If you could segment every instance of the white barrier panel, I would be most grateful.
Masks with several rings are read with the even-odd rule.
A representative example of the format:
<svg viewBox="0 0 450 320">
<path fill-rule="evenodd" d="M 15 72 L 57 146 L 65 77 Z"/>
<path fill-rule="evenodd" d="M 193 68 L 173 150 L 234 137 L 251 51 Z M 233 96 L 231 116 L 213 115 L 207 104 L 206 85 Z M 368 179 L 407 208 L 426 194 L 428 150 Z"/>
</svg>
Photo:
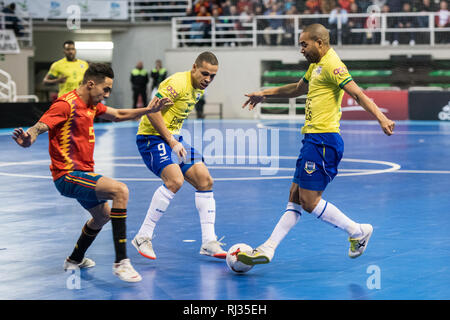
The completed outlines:
<svg viewBox="0 0 450 320">
<path fill-rule="evenodd" d="M 77 6 L 78 10 L 74 11 L 80 13 L 80 19 L 86 19 L 127 20 L 128 18 L 128 1 L 122 0 L 97 0 L 83 1 L 61 0 L 41 0 L 39 1 L 28 1 L 25 6 L 21 6 L 20 11 L 24 14 L 36 19 L 64 19 L 71 18 L 74 12 L 73 8 Z"/>
</svg>

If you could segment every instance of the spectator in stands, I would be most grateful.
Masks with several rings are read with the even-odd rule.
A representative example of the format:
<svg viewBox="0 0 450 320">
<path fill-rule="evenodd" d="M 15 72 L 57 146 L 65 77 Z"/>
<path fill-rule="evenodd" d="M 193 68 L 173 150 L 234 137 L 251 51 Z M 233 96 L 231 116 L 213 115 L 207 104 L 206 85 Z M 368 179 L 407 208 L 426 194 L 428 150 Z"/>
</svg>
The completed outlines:
<svg viewBox="0 0 450 320">
<path fill-rule="evenodd" d="M 131 71 L 130 80 L 132 86 L 133 96 L 133 108 L 138 108 L 138 102 L 140 96 L 142 100 L 142 107 L 146 107 L 148 102 L 147 97 L 147 85 L 149 81 L 148 71 L 143 67 L 143 62 L 139 61 L 136 65 L 136 67 Z"/>
<path fill-rule="evenodd" d="M 182 23 L 183 24 L 187 26 L 179 29 L 177 29 L 181 32 L 187 32 L 191 31 L 191 22 L 192 24 L 194 20 L 183 20 Z M 183 39 L 182 46 L 187 45 L 185 46 L 190 46 L 189 40 L 187 39 L 192 38 L 188 35 L 178 35 L 179 39 Z M 188 6 L 186 9 L 185 16 L 186 18 L 195 16 L 195 13 L 193 12 L 193 8 L 192 6 Z"/>
<path fill-rule="evenodd" d="M 320 5 L 320 1 L 318 0 L 307 0 L 305 6 L 306 4 L 307 12 L 311 14 L 317 13 L 320 13 L 321 10 Z"/>
<path fill-rule="evenodd" d="M 232 15 L 230 13 L 231 2 L 230 0 L 226 0 L 226 1 L 221 2 L 220 6 L 222 10 L 222 15 L 224 16 L 228 16 Z"/>
<path fill-rule="evenodd" d="M 154 96 L 155 96 L 160 83 L 166 79 L 167 75 L 167 71 L 162 65 L 162 61 L 158 59 L 158 60 L 155 61 L 155 67 L 151 72 L 150 77 L 152 80 L 152 100 Z"/>
<path fill-rule="evenodd" d="M 194 4 L 194 13 L 198 15 L 200 12 L 201 11 L 201 7 L 205 7 L 207 10 L 207 12 L 210 8 L 211 4 L 211 2 L 207 0 L 197 0 Z"/>
<path fill-rule="evenodd" d="M 435 12 L 436 10 L 434 4 L 431 0 L 422 0 L 415 6 L 415 10 L 422 13 L 429 12 Z M 422 16 L 417 18 L 418 26 L 423 28 L 429 26 L 429 18 L 426 16 Z"/>
<path fill-rule="evenodd" d="M 359 8 L 359 11 L 363 13 L 366 13 L 369 6 L 373 5 L 373 1 L 371 0 L 360 0 L 356 1 Z"/>
<path fill-rule="evenodd" d="M 385 35 L 385 41 L 384 45 L 388 45 L 392 42 L 394 37 L 392 32 L 386 32 Z M 396 20 L 395 16 L 394 18 L 389 18 L 389 16 L 386 20 L 387 26 L 387 28 L 394 28 L 395 26 Z M 390 8 L 388 4 L 384 4 L 381 11 L 383 13 L 388 13 L 390 12 Z"/>
<path fill-rule="evenodd" d="M 355 3 L 355 0 L 338 0 L 338 3 L 340 7 L 348 12 L 351 10 L 351 5 Z"/>
<path fill-rule="evenodd" d="M 268 23 L 266 19 L 257 19 L 256 23 L 257 25 L 257 29 L 258 31 L 265 30 L 265 29 L 268 25 Z M 262 4 L 256 4 L 255 7 L 255 16 L 263 16 L 264 14 L 264 8 Z M 262 34 L 257 34 L 257 44 L 259 45 L 264 43 L 264 38 Z"/>
<path fill-rule="evenodd" d="M 338 43 L 338 39 L 341 38 L 342 43 L 348 43 L 348 36 L 349 32 L 348 27 L 348 18 L 347 11 L 338 5 L 331 11 L 329 16 L 328 23 L 330 31 L 330 40 L 332 44 Z M 341 22 L 341 30 L 338 29 L 338 18 Z"/>
<path fill-rule="evenodd" d="M 287 45 L 291 46 L 295 44 L 294 38 L 295 36 L 295 24 L 294 19 L 285 19 L 284 24 L 285 33 L 283 35 L 283 45 Z M 284 13 L 287 15 L 297 15 L 299 14 L 297 8 L 293 5 L 291 5 L 289 10 L 288 10 Z"/>
<path fill-rule="evenodd" d="M 15 13 L 15 9 L 16 7 L 15 3 L 12 3 L 2 9 L 2 11 L 5 15 L 5 29 L 9 29 L 13 30 L 17 38 L 23 36 L 23 31 L 22 33 L 23 28 L 22 23 L 21 25 L 20 20 Z"/>
<path fill-rule="evenodd" d="M 389 7 L 391 12 L 401 12 L 402 10 L 402 2 L 403 4 L 404 0 L 389 0 L 385 3 L 387 3 Z"/>
<path fill-rule="evenodd" d="M 265 31 L 273 31 L 278 30 L 276 31 L 280 32 L 275 34 L 276 41 L 276 45 L 280 45 L 282 43 L 283 35 L 283 20 L 281 19 L 277 19 L 271 18 L 273 19 L 268 19 L 268 25 L 265 29 Z M 280 8 L 282 4 L 274 2 L 276 3 L 273 3 L 270 9 L 266 11 L 265 15 L 267 16 L 271 16 L 282 15 L 282 12 Z M 273 35 L 269 33 L 265 33 L 264 35 L 265 43 L 268 45 L 273 45 L 272 36 Z"/>
<path fill-rule="evenodd" d="M 348 22 L 348 27 L 349 35 L 348 40 L 350 44 L 363 44 L 364 34 L 359 32 L 357 34 L 356 32 L 352 34 L 351 29 L 360 29 L 364 28 L 365 22 L 365 18 L 361 17 L 349 17 Z M 349 14 L 356 14 L 360 13 L 360 9 L 356 3 L 357 2 L 352 2 L 350 6 Z"/>
<path fill-rule="evenodd" d="M 447 1 L 440 1 L 438 14 L 436 17 L 436 27 L 440 28 L 449 27 L 450 25 L 450 17 L 448 9 L 448 5 Z M 436 32 L 436 42 L 439 43 L 448 43 L 449 33 L 447 32 Z"/>
<path fill-rule="evenodd" d="M 406 16 L 402 16 L 397 18 L 396 25 L 397 28 L 412 28 L 416 27 L 416 17 Z M 411 13 L 411 4 L 408 2 L 404 2 L 406 3 L 403 3 L 402 13 Z M 407 32 L 409 35 L 409 44 L 411 45 L 415 45 L 415 33 L 413 32 Z M 394 38 L 393 45 L 398 45 L 399 43 L 399 33 L 397 32 L 395 33 L 394 34 Z"/>
</svg>

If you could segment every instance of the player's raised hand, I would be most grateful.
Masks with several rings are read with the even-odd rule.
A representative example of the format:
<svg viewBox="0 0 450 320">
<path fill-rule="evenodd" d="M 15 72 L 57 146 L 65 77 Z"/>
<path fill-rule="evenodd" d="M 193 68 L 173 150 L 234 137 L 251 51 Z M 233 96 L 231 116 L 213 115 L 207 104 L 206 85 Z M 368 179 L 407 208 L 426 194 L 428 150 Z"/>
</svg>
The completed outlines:
<svg viewBox="0 0 450 320">
<path fill-rule="evenodd" d="M 253 92 L 255 93 L 245 94 L 246 97 L 248 97 L 247 101 L 243 104 L 242 108 L 244 108 L 248 105 L 249 106 L 249 110 L 253 110 L 257 104 L 265 100 L 265 96 L 260 92 Z"/>
<path fill-rule="evenodd" d="M 395 123 L 395 122 L 389 119 L 386 119 L 380 123 L 380 125 L 385 134 L 389 136 L 393 134 L 394 133 Z"/>
<path fill-rule="evenodd" d="M 22 129 L 23 128 L 15 128 L 13 132 L 12 137 L 16 142 L 16 143 L 22 147 L 26 148 L 31 146 L 32 142 L 32 138 L 30 134 Z"/>
<path fill-rule="evenodd" d="M 163 98 L 161 99 L 157 97 L 154 97 L 149 103 L 147 107 L 149 109 L 150 113 L 154 113 L 159 111 L 173 104 L 173 102 L 168 98 Z"/>
</svg>

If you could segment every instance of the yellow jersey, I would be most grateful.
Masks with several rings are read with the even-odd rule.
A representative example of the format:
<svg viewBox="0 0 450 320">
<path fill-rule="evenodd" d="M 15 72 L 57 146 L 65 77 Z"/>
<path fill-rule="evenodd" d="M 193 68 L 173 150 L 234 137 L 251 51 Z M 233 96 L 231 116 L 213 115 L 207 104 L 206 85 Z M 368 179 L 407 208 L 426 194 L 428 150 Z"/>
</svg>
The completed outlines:
<svg viewBox="0 0 450 320">
<path fill-rule="evenodd" d="M 173 105 L 165 109 L 161 110 L 162 117 L 167 128 L 172 134 L 179 134 L 184 121 L 188 116 L 190 112 L 194 109 L 195 105 L 200 99 L 204 93 L 204 90 L 196 89 L 192 86 L 191 77 L 191 71 L 182 72 L 176 73 L 164 80 L 159 86 L 156 96 L 160 98 L 166 97 L 172 99 Z M 141 118 L 137 135 L 161 135 L 153 126 L 146 115 Z"/>
<path fill-rule="evenodd" d="M 66 77 L 66 82 L 59 84 L 59 88 L 58 97 L 73 90 L 78 88 L 81 83 L 83 79 L 84 74 L 88 67 L 88 62 L 78 59 L 72 61 L 68 61 L 65 57 L 57 61 L 52 64 L 48 73 L 55 78 Z"/>
<path fill-rule="evenodd" d="M 302 80 L 308 83 L 309 87 L 307 95 L 305 110 L 305 122 L 302 128 L 302 134 L 309 133 L 340 133 L 341 104 L 344 93 L 342 89 L 348 82 L 353 80 L 345 65 L 340 59 L 334 50 L 331 47 L 318 63 L 311 63 Z"/>
</svg>

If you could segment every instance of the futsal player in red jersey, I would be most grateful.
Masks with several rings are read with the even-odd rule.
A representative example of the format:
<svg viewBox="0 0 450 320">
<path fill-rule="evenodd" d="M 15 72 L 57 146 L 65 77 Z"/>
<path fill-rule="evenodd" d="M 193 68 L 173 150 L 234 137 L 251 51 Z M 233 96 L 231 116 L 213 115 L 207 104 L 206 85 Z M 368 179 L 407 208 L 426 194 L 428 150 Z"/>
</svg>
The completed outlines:
<svg viewBox="0 0 450 320">
<path fill-rule="evenodd" d="M 40 134 L 48 131 L 51 162 L 50 168 L 56 188 L 64 196 L 76 199 L 93 217 L 82 227 L 82 232 L 72 253 L 65 261 L 63 266 L 65 270 L 94 267 L 95 261 L 85 257 L 86 251 L 92 243 L 104 225 L 111 219 L 116 258 L 113 267 L 113 273 L 123 280 L 129 282 L 136 282 L 142 279 L 138 272 L 132 266 L 126 252 L 126 222 L 129 193 L 127 186 L 123 183 L 101 175 L 94 172 L 94 162 L 93 157 L 95 141 L 94 124 L 95 117 L 115 122 L 129 120 L 151 113 L 157 112 L 172 103 L 168 98 L 162 99 L 154 98 L 146 108 L 132 109 L 116 109 L 105 106 L 101 101 L 109 97 L 112 89 L 114 74 L 112 69 L 107 64 L 91 63 L 85 74 L 82 83 L 79 88 L 59 97 L 50 107 L 35 125 L 25 131 L 21 128 L 14 129 L 13 138 L 21 147 L 30 147 Z M 113 209 L 109 207 L 107 200 L 112 200 Z"/>
</svg>

